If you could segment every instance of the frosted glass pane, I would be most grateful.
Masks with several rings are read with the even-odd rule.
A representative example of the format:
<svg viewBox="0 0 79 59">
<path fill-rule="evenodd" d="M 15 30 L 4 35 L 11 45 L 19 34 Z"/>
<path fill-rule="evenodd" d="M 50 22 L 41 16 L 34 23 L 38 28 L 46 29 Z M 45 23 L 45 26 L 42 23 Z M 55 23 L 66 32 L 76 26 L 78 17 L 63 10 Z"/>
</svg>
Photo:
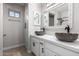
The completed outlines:
<svg viewBox="0 0 79 59">
<path fill-rule="evenodd" d="M 9 16 L 13 16 L 14 18 L 14 11 L 9 11 Z"/>
<path fill-rule="evenodd" d="M 20 13 L 19 12 L 15 12 L 15 17 L 20 17 Z"/>
</svg>

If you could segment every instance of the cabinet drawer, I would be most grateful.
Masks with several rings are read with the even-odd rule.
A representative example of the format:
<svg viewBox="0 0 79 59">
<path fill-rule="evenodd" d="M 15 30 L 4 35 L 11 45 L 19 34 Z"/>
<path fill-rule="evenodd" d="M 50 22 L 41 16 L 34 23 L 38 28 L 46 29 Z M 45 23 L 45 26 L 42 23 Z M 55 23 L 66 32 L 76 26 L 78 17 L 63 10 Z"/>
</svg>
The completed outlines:
<svg viewBox="0 0 79 59">
<path fill-rule="evenodd" d="M 45 48 L 50 49 L 48 50 L 54 51 L 60 55 L 65 56 L 79 56 L 79 54 L 75 52 L 69 50 L 58 46 L 47 42 L 45 44 Z"/>
<path fill-rule="evenodd" d="M 32 37 L 31 40 L 36 41 L 34 42 L 39 42 L 39 39 Z"/>
</svg>

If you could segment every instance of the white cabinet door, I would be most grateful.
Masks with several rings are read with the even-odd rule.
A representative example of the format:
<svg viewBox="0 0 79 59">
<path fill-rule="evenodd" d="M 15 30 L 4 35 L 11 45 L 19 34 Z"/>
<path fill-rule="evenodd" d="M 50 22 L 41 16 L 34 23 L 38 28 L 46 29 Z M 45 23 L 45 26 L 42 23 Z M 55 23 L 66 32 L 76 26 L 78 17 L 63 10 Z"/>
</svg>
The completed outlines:
<svg viewBox="0 0 79 59">
<path fill-rule="evenodd" d="M 45 55 L 48 56 L 59 56 L 57 54 L 47 49 L 45 49 Z"/>
<path fill-rule="evenodd" d="M 40 42 L 40 56 L 44 56 L 45 54 L 44 42 L 45 41 L 40 40 L 39 44 Z"/>
<path fill-rule="evenodd" d="M 71 50 L 61 47 L 57 45 L 53 44 L 47 42 L 46 44 L 45 42 L 45 49 L 49 49 L 49 50 L 53 51 L 62 56 L 79 56 L 79 54 Z"/>
<path fill-rule="evenodd" d="M 38 56 L 39 56 L 39 40 L 35 38 L 31 38 L 31 49 L 34 54 Z"/>
</svg>

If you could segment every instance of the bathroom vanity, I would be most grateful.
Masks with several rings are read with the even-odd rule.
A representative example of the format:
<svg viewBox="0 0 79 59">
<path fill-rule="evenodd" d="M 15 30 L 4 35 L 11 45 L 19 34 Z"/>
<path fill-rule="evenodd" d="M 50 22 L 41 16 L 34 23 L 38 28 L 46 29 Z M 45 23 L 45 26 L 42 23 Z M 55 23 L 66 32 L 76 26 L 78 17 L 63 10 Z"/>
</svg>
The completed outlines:
<svg viewBox="0 0 79 59">
<path fill-rule="evenodd" d="M 40 56 L 79 56 L 79 39 L 75 40 L 74 42 L 64 42 L 59 40 L 58 39 L 57 37 L 58 37 L 61 38 L 58 36 L 56 37 L 55 34 L 51 35 L 45 35 L 39 36 L 35 35 L 31 35 L 31 50 L 35 55 Z M 45 10 L 42 11 L 42 18 L 41 16 L 42 20 L 41 22 L 42 22 L 41 28 L 42 27 L 44 27 L 46 29 L 52 29 L 53 31 L 53 28 L 58 29 L 60 28 L 63 29 L 68 25 L 70 28 L 71 30 L 72 26 L 73 14 L 73 4 L 71 3 L 65 3 L 61 4 L 63 3 L 57 4 L 53 4 L 55 3 L 51 4 L 47 4 L 47 7 L 43 9 Z M 63 35 L 62 41 L 64 39 L 64 41 L 66 36 L 67 39 L 68 39 L 68 41 L 71 39 L 71 40 L 75 38 L 74 35 L 72 38 L 72 34 L 69 35 L 63 34 L 61 35 Z M 65 37 L 64 38 L 64 36 L 65 35 Z"/>
<path fill-rule="evenodd" d="M 31 51 L 37 56 L 79 56 L 79 39 L 75 40 L 77 41 L 71 42 L 63 42 L 58 40 L 55 35 L 51 35 L 53 36 L 49 35 L 38 36 L 36 35 L 31 35 Z"/>
</svg>

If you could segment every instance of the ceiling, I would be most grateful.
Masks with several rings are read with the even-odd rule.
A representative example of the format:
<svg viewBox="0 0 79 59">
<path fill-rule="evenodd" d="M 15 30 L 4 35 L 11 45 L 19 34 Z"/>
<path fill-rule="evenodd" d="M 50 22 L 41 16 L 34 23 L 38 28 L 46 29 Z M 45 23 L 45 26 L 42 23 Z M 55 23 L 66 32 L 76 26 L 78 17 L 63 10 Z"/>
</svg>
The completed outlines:
<svg viewBox="0 0 79 59">
<path fill-rule="evenodd" d="M 14 3 L 17 4 L 21 6 L 24 6 L 28 3 Z"/>
<path fill-rule="evenodd" d="M 7 4 L 11 4 L 23 6 L 27 5 L 29 3 L 9 3 Z"/>
</svg>

